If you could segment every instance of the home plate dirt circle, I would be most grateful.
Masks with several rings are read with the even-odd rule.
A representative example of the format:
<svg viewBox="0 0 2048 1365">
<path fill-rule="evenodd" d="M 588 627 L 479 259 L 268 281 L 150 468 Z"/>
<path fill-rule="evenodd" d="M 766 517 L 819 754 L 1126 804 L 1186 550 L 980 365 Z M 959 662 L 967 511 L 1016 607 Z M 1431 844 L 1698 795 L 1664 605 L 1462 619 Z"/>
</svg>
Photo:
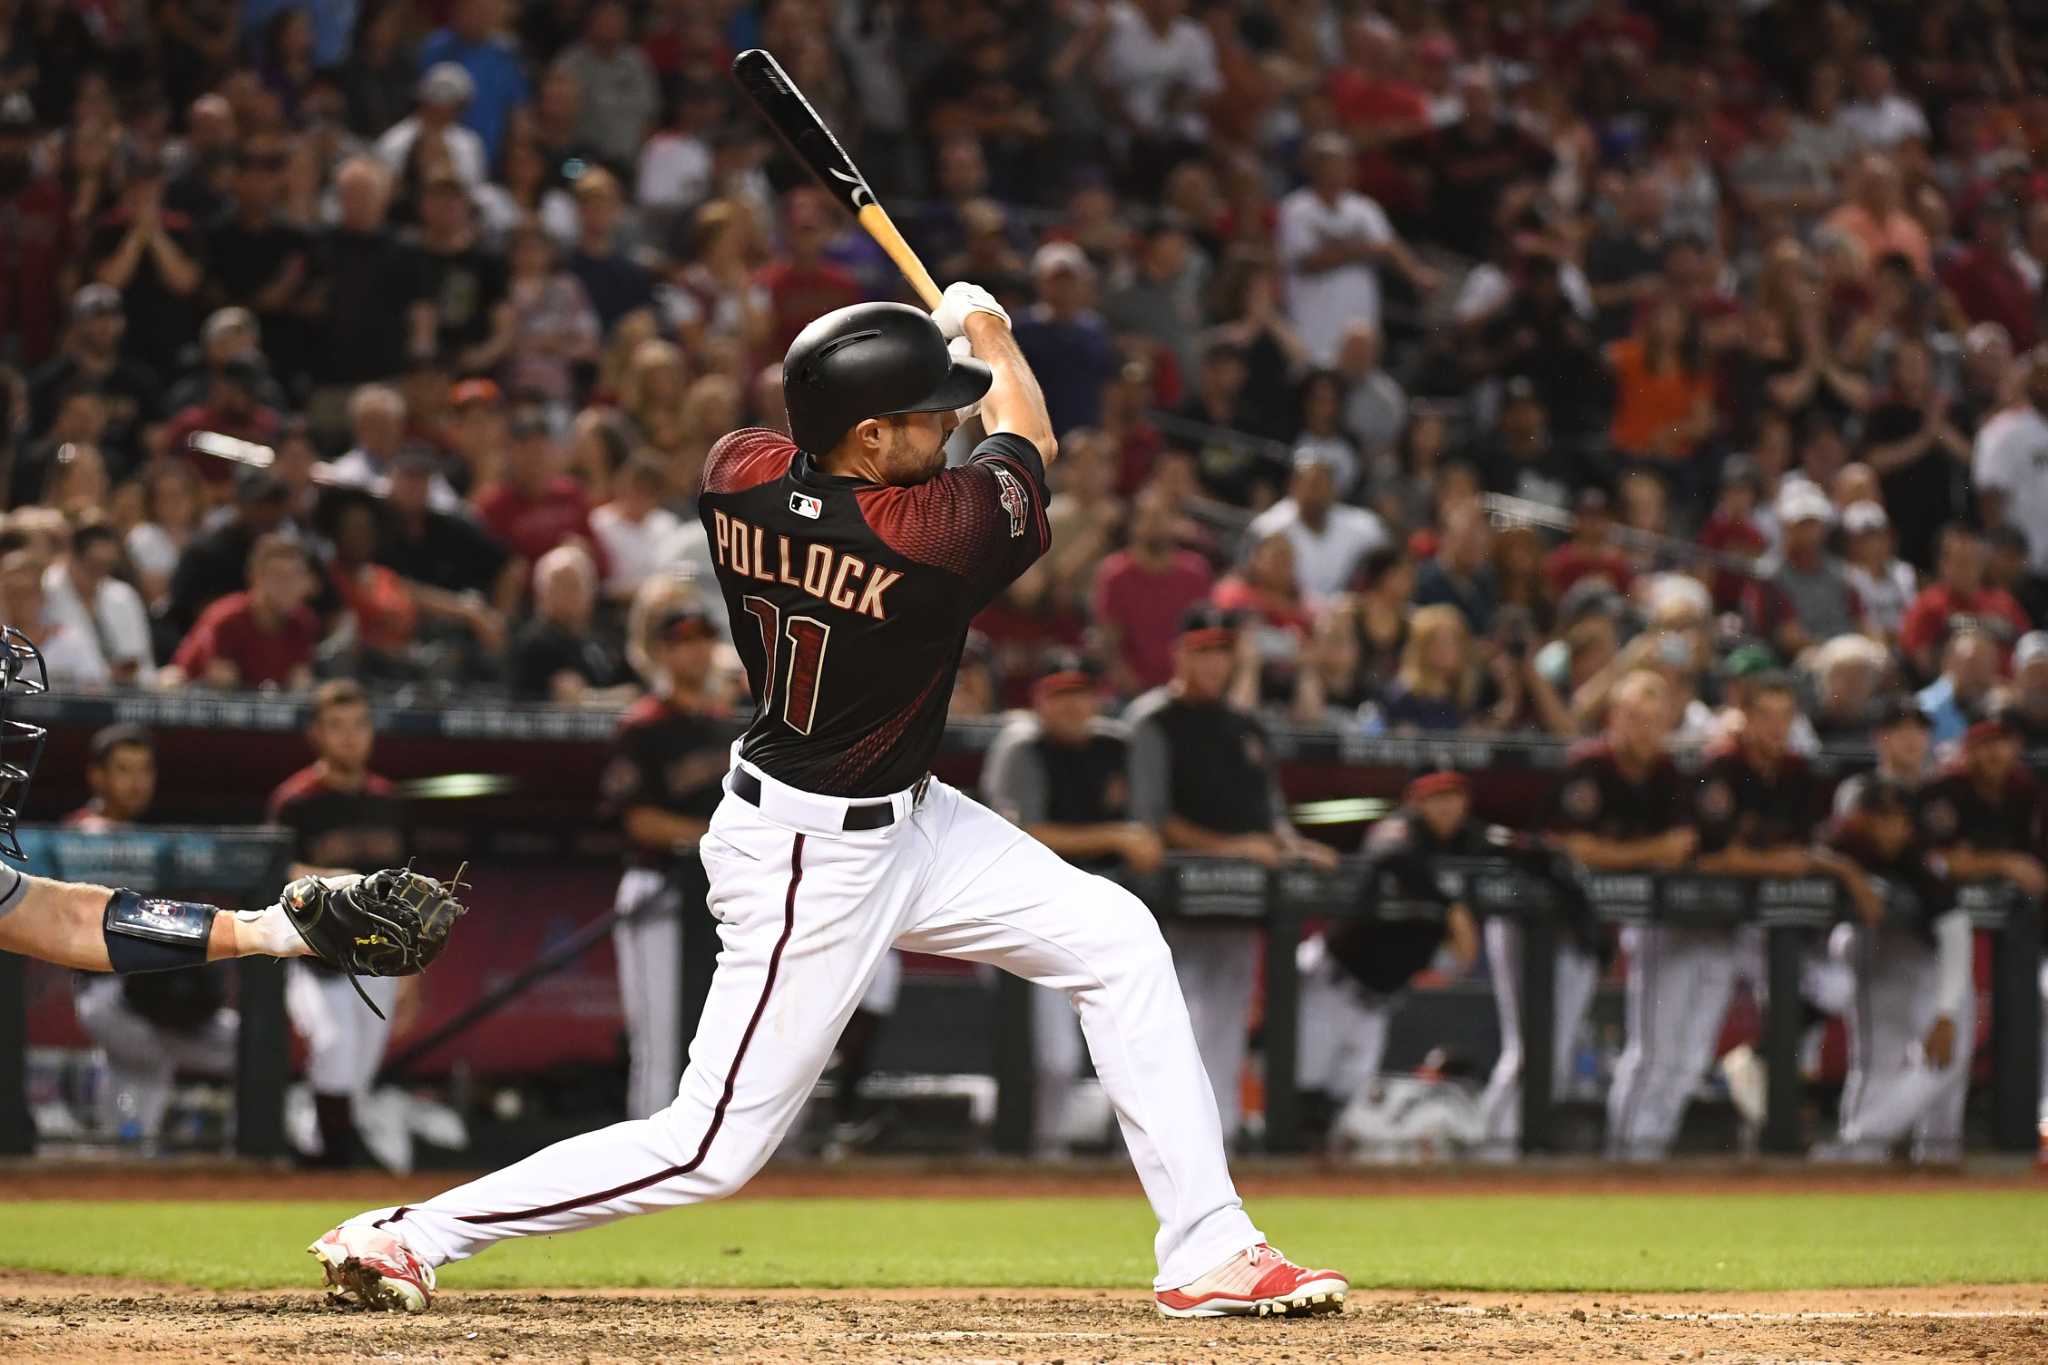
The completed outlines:
<svg viewBox="0 0 2048 1365">
<path fill-rule="evenodd" d="M 0 1272 L 0 1358 L 50 1362 L 356 1359 L 452 1361 L 563 1358 L 587 1361 L 718 1360 L 804 1365 L 818 1361 L 1054 1364 L 1165 1362 L 1324 1365 L 1361 1361 L 1608 1360 L 1771 1362 L 2048 1359 L 2048 1286 L 1994 1286 L 1700 1295 L 1352 1293 L 1345 1315 L 1312 1320 L 1166 1322 L 1142 1293 L 1035 1290 L 449 1292 L 428 1315 L 409 1318 L 329 1309 L 316 1292 L 217 1293 L 133 1282 Z"/>
</svg>

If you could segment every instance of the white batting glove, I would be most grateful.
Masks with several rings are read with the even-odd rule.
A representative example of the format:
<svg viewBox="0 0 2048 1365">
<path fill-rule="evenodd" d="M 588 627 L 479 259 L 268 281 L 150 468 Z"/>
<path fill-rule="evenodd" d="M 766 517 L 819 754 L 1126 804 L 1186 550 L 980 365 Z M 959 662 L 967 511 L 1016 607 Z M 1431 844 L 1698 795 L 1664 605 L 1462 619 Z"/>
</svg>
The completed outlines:
<svg viewBox="0 0 2048 1365">
<path fill-rule="evenodd" d="M 956 358 L 971 357 L 972 351 L 970 341 L 964 335 L 954 337 L 948 344 L 950 354 Z M 978 415 L 981 409 L 981 400 L 976 401 L 954 411 L 957 423 L 963 425 Z"/>
<path fill-rule="evenodd" d="M 943 291 L 941 303 L 931 316 L 948 341 L 963 336 L 966 317 L 973 312 L 987 313 L 1001 319 L 1006 327 L 1010 325 L 1009 315 L 988 291 L 981 287 L 967 282 L 954 282 Z"/>
</svg>

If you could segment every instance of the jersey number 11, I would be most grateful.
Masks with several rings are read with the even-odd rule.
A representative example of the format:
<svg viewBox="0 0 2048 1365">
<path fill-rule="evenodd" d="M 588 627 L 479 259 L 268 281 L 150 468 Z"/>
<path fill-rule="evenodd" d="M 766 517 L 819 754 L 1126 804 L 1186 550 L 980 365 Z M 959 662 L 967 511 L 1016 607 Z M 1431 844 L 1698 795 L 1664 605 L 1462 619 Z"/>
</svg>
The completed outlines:
<svg viewBox="0 0 2048 1365">
<path fill-rule="evenodd" d="M 814 722 L 823 661 L 831 627 L 811 616 L 792 616 L 783 621 L 777 607 L 763 596 L 749 595 L 742 598 L 742 606 L 759 627 L 764 657 L 764 682 L 759 704 L 764 712 L 774 705 L 777 689 L 779 647 L 785 637 L 791 647 L 782 669 L 782 715 L 786 724 L 797 733 L 808 735 Z"/>
</svg>

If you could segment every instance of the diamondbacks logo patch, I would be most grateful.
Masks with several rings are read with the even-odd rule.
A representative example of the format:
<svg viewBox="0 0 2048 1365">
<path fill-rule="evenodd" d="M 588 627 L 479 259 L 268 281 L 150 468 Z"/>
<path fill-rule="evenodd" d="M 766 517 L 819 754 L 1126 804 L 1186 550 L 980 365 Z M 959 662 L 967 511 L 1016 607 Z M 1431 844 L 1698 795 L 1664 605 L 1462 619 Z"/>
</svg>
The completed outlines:
<svg viewBox="0 0 2048 1365">
<path fill-rule="evenodd" d="M 1009 534 L 1011 538 L 1021 538 L 1024 532 L 1029 510 L 1029 503 L 1021 483 L 1011 471 L 1002 465 L 994 464 L 991 469 L 999 484 L 999 501 L 1009 517 Z"/>
<path fill-rule="evenodd" d="M 792 513 L 816 521 L 822 516 L 822 503 L 819 498 L 792 490 L 789 502 L 789 509 Z"/>
</svg>

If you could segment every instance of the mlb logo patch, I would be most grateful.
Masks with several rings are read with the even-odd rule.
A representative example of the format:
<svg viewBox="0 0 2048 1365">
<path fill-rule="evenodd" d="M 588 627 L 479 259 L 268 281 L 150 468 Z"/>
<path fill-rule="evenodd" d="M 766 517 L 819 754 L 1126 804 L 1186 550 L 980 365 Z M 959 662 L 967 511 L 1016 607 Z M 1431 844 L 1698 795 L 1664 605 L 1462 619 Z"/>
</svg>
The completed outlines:
<svg viewBox="0 0 2048 1365">
<path fill-rule="evenodd" d="M 822 512 L 822 503 L 820 499 L 800 492 L 791 492 L 789 506 L 790 511 L 805 518 L 815 520 L 820 519 Z"/>
</svg>

